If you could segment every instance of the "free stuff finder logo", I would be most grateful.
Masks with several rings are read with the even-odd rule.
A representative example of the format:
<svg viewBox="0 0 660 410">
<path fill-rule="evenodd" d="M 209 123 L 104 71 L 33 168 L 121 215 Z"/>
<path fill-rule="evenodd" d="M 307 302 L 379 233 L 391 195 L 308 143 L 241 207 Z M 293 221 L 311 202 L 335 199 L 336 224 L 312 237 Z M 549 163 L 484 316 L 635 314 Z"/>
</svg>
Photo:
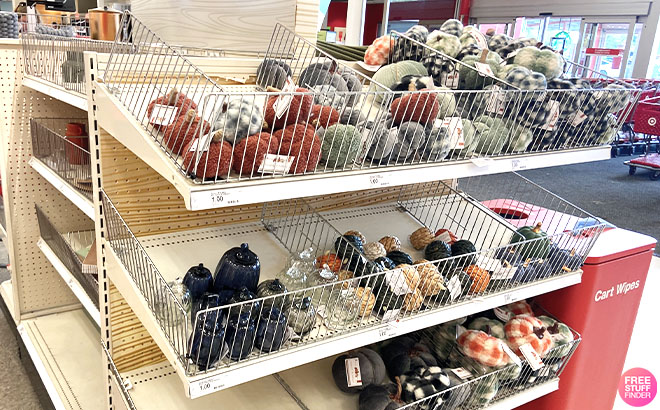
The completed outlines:
<svg viewBox="0 0 660 410">
<path fill-rule="evenodd" d="M 618 391 L 621 398 L 626 404 L 635 407 L 642 407 L 651 403 L 654 399 L 657 393 L 657 381 L 653 374 L 649 371 L 643 368 L 632 368 L 623 373 L 619 382 Z"/>
</svg>

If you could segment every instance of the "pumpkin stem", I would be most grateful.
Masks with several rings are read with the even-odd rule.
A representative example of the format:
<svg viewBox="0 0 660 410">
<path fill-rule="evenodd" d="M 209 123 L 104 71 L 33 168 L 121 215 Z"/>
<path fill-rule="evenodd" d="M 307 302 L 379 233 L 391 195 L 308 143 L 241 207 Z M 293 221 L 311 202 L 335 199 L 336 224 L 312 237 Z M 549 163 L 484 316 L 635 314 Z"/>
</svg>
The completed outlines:
<svg viewBox="0 0 660 410">
<path fill-rule="evenodd" d="M 511 263 L 509 261 L 505 260 L 504 259 L 503 264 L 506 268 L 508 268 L 512 267 Z"/>
<path fill-rule="evenodd" d="M 170 92 L 168 96 L 168 105 L 172 106 L 175 105 L 176 102 L 178 98 L 178 95 L 179 91 L 175 88 L 173 88 Z"/>
<path fill-rule="evenodd" d="M 194 109 L 191 109 L 187 111 L 186 116 L 184 121 L 187 122 L 192 122 L 196 115 L 196 113 Z"/>
<path fill-rule="evenodd" d="M 408 91 L 417 91 L 414 81 L 409 82 Z"/>
<path fill-rule="evenodd" d="M 548 331 L 552 334 L 558 334 L 559 332 L 559 323 L 557 322 L 555 322 L 552 326 L 547 328 Z"/>
<path fill-rule="evenodd" d="M 539 221 L 533 229 L 533 232 L 536 233 L 542 232 L 541 231 L 542 223 L 540 222 Z"/>
<path fill-rule="evenodd" d="M 395 379 L 397 386 L 397 392 L 395 396 L 393 397 L 391 397 L 391 399 L 397 402 L 401 402 L 402 386 L 399 376 L 396 376 Z"/>
<path fill-rule="evenodd" d="M 576 252 L 576 250 L 577 249 L 573 248 L 570 253 L 569 255 L 572 257 L 575 256 Z"/>
<path fill-rule="evenodd" d="M 531 258 L 528 258 L 523 265 L 523 267 L 527 268 L 529 265 L 531 261 Z"/>
<path fill-rule="evenodd" d="M 534 326 L 533 332 L 539 339 L 543 339 L 546 328 L 544 327 L 539 328 L 535 327 Z"/>
<path fill-rule="evenodd" d="M 212 137 L 213 142 L 220 142 L 223 138 L 223 134 L 222 130 L 217 130 L 213 132 Z"/>
<path fill-rule="evenodd" d="M 489 51 L 486 49 L 484 49 L 481 54 L 480 58 L 480 62 L 483 63 L 485 63 L 487 55 L 488 55 Z"/>
<path fill-rule="evenodd" d="M 562 265 L 562 271 L 567 272 L 571 272 L 571 270 L 568 266 L 564 265 L 563 267 Z"/>
<path fill-rule="evenodd" d="M 275 88 L 277 87 L 269 86 L 266 88 L 267 93 L 268 92 L 281 92 L 281 89 Z"/>
</svg>

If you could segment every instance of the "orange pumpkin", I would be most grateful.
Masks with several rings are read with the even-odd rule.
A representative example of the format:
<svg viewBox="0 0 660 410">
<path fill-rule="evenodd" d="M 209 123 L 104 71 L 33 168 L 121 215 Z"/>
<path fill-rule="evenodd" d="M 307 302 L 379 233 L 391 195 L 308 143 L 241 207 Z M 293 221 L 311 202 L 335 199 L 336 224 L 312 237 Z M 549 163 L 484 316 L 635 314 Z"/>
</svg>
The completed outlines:
<svg viewBox="0 0 660 410">
<path fill-rule="evenodd" d="M 488 271 L 476 265 L 470 265 L 465 268 L 464 272 L 472 278 L 473 282 L 471 288 L 471 292 L 476 293 L 483 292 L 489 284 L 490 280 L 490 275 Z"/>
<path fill-rule="evenodd" d="M 342 261 L 335 253 L 326 252 L 326 253 L 316 258 L 315 262 L 318 268 L 322 268 L 326 264 L 330 270 L 334 272 L 341 270 L 342 265 Z"/>
</svg>

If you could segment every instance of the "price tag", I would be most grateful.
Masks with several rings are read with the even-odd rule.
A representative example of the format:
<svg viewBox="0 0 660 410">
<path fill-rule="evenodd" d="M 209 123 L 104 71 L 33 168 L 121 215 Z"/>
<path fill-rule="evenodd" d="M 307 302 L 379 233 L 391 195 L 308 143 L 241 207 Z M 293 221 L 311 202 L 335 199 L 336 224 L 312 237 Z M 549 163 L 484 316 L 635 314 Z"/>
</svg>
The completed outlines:
<svg viewBox="0 0 660 410">
<path fill-rule="evenodd" d="M 491 280 L 509 280 L 513 278 L 518 269 L 517 267 L 509 265 L 508 267 L 500 264 L 500 266 L 494 269 L 491 275 Z"/>
<path fill-rule="evenodd" d="M 275 111 L 276 118 L 281 118 L 288 109 L 290 105 L 293 98 L 293 94 L 281 94 L 273 104 L 273 108 Z M 293 81 L 291 77 L 288 77 L 282 90 L 283 93 L 291 93 L 296 91 L 296 85 Z"/>
<path fill-rule="evenodd" d="M 495 316 L 499 319 L 504 322 L 508 322 L 511 318 L 513 316 L 511 312 L 505 310 L 499 307 L 497 307 L 493 309 Z"/>
<path fill-rule="evenodd" d="M 454 238 L 452 238 L 450 231 L 447 230 L 436 236 L 436 239 L 447 243 L 450 243 L 454 241 Z"/>
<path fill-rule="evenodd" d="M 154 104 L 149 121 L 152 124 L 162 126 L 167 126 L 173 123 L 179 110 L 179 108 L 175 106 L 171 106 L 158 104 Z"/>
<path fill-rule="evenodd" d="M 189 151 L 190 152 L 195 152 L 199 151 L 201 152 L 208 151 L 212 137 L 212 133 L 208 133 L 200 138 L 196 138 L 190 146 Z"/>
<path fill-rule="evenodd" d="M 480 168 L 487 167 L 491 165 L 495 162 L 493 158 L 486 158 L 479 157 L 475 158 L 472 158 L 470 161 L 475 165 Z"/>
<path fill-rule="evenodd" d="M 509 53 L 505 59 L 506 60 L 513 58 L 519 53 L 520 49 L 516 49 Z"/>
<path fill-rule="evenodd" d="M 441 75 L 441 85 L 451 89 L 457 89 L 459 85 L 459 73 L 456 69 L 455 71 L 448 73 L 443 72 Z"/>
<path fill-rule="evenodd" d="M 500 344 L 504 352 L 508 355 L 512 362 L 513 362 L 520 367 L 522 365 L 522 361 L 521 360 L 511 349 L 504 341 L 500 341 Z"/>
<path fill-rule="evenodd" d="M 263 160 L 258 169 L 258 173 L 284 174 L 288 173 L 296 157 L 292 156 L 270 154 L 266 154 Z"/>
<path fill-rule="evenodd" d="M 503 267 L 502 263 L 497 259 L 491 258 L 487 256 L 479 253 L 476 257 L 476 260 L 475 264 L 479 267 L 488 271 L 496 271 L 502 269 Z M 495 277 L 491 279 L 496 279 Z"/>
<path fill-rule="evenodd" d="M 345 359 L 345 363 L 347 382 L 348 387 L 357 387 L 362 386 L 361 373 L 359 361 L 359 358 L 349 358 Z"/>
<path fill-rule="evenodd" d="M 358 60 L 357 65 L 366 70 L 370 72 L 374 72 L 378 71 L 379 68 L 380 70 L 381 65 L 374 65 L 368 64 L 363 61 L 359 61 Z"/>
<path fill-rule="evenodd" d="M 472 377 L 472 373 L 465 369 L 461 367 L 453 369 L 450 370 L 458 377 L 462 380 L 466 380 L 471 378 Z"/>
<path fill-rule="evenodd" d="M 547 109 L 549 113 L 549 118 L 547 122 L 539 128 L 550 131 L 554 131 L 559 118 L 560 110 L 560 103 L 555 100 L 550 100 L 547 105 Z"/>
<path fill-rule="evenodd" d="M 494 76 L 494 74 L 489 64 L 479 62 L 475 62 L 475 67 L 482 76 Z"/>
<path fill-rule="evenodd" d="M 511 163 L 512 165 L 512 171 L 524 170 L 528 168 L 528 164 L 526 160 L 520 159 L 513 159 Z"/>
<path fill-rule="evenodd" d="M 225 385 L 225 383 L 223 375 L 216 376 L 201 380 L 190 384 L 189 391 L 190 398 L 194 399 L 214 392 L 222 389 Z"/>
<path fill-rule="evenodd" d="M 586 120 L 587 116 L 580 110 L 577 111 L 577 112 L 570 117 L 569 122 L 571 126 L 576 127 Z"/>
<path fill-rule="evenodd" d="M 467 31 L 475 40 L 480 49 L 488 49 L 488 44 L 486 39 L 483 33 L 480 32 L 476 27 L 472 26 L 466 26 L 463 31 L 465 32 Z"/>
<path fill-rule="evenodd" d="M 400 309 L 392 309 L 394 310 L 389 310 L 383 314 L 383 316 L 382 321 L 386 323 L 392 322 L 395 321 L 398 316 L 400 312 Z M 387 335 L 383 335 L 381 336 L 385 336 Z"/>
<path fill-rule="evenodd" d="M 503 114 L 505 107 L 505 94 L 502 92 L 500 86 L 494 85 L 491 89 L 489 93 L 488 99 L 485 106 L 486 111 L 497 114 Z"/>
<path fill-rule="evenodd" d="M 525 359 L 531 368 L 535 371 L 540 369 L 545 365 L 539 355 L 533 348 L 529 342 L 519 347 L 519 349 Z"/>
<path fill-rule="evenodd" d="M 513 292 L 511 292 L 504 295 L 504 304 L 507 304 L 512 303 L 518 300 Z"/>
<path fill-rule="evenodd" d="M 400 269 L 394 269 L 386 272 L 385 274 L 385 278 L 391 291 L 398 296 L 403 296 L 410 293 L 413 293 L 413 290 L 409 287 L 407 282 L 406 277 Z"/>
<path fill-rule="evenodd" d="M 369 185 L 372 187 L 385 187 L 391 185 L 390 177 L 382 174 L 378 174 L 376 175 L 370 175 L 369 178 Z"/>
<path fill-rule="evenodd" d="M 448 291 L 449 289 L 450 297 L 452 301 L 458 298 L 462 292 L 462 287 L 460 282 L 459 275 L 455 275 L 448 281 L 447 286 Z"/>
<path fill-rule="evenodd" d="M 465 143 L 463 132 L 463 125 L 462 118 L 458 117 L 448 117 L 444 119 L 443 118 L 441 127 L 446 128 L 449 136 L 449 145 L 450 149 L 464 149 Z"/>
</svg>

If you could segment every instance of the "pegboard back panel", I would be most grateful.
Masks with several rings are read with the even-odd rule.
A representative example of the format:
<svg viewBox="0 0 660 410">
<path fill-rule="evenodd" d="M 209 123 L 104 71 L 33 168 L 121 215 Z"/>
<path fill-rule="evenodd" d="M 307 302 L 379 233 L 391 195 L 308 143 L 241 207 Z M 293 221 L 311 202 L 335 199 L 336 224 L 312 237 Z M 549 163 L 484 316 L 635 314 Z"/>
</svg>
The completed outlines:
<svg viewBox="0 0 660 410">
<path fill-rule="evenodd" d="M 0 86 L 4 90 L 13 90 L 12 102 L 4 105 L 5 109 L 11 109 L 10 131 L 6 141 L 3 145 L 6 150 L 4 157 L 3 179 L 6 179 L 4 195 L 9 247 L 12 266 L 12 280 L 18 301 L 17 305 L 21 315 L 39 311 L 77 304 L 77 300 L 67 286 L 35 244 L 40 237 L 34 204 L 39 203 L 42 209 L 47 213 L 57 228 L 66 231 L 89 228 L 89 219 L 51 185 L 29 166 L 29 161 L 32 155 L 32 147 L 29 122 L 31 117 L 54 118 L 68 117 L 79 118 L 86 113 L 22 85 L 22 51 L 16 50 L 10 55 L 11 50 L 3 49 Z M 9 121 L 6 116 L 2 121 Z"/>
</svg>

